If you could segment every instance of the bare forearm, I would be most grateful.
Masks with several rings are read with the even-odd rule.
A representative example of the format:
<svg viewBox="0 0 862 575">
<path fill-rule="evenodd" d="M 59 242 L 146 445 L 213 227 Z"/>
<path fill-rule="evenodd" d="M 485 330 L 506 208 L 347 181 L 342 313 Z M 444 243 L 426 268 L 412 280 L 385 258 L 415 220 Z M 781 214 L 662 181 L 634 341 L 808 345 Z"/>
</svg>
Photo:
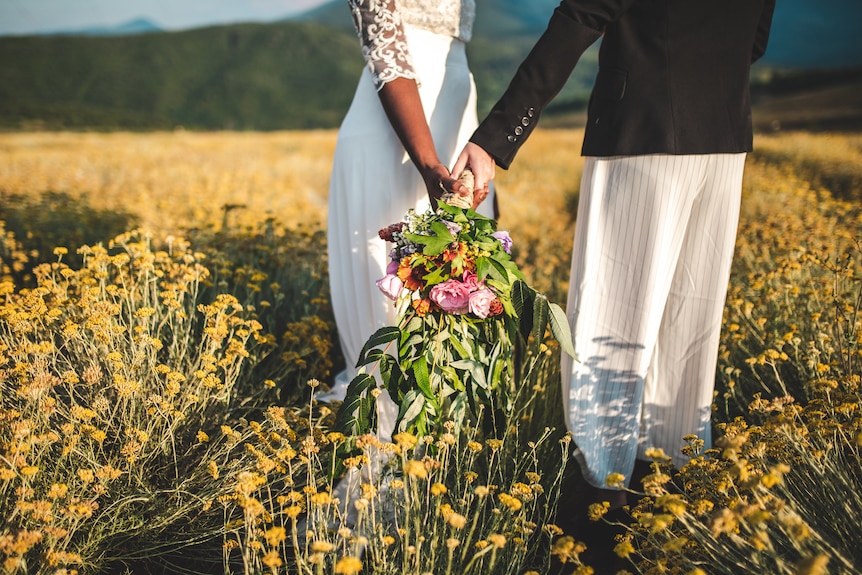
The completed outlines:
<svg viewBox="0 0 862 575">
<path fill-rule="evenodd" d="M 448 168 L 439 159 L 430 129 L 427 123 L 416 83 L 413 79 L 398 78 L 385 84 L 378 93 L 382 105 L 393 128 L 412 161 L 424 180 L 429 197 L 433 200 L 438 199 L 443 191 L 443 186 L 458 193 L 466 193 L 466 189 L 452 178 Z"/>
<path fill-rule="evenodd" d="M 389 82 L 381 88 L 378 94 L 389 121 L 415 166 L 421 171 L 430 169 L 441 164 L 436 151 L 431 133 L 426 121 L 416 82 L 412 79 L 398 78 Z"/>
</svg>

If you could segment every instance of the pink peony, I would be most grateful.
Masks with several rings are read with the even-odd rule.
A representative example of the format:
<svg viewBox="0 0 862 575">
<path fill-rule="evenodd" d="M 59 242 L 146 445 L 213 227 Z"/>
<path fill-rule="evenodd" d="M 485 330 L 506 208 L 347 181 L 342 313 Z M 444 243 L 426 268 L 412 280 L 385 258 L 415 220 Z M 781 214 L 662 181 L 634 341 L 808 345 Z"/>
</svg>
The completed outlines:
<svg viewBox="0 0 862 575">
<path fill-rule="evenodd" d="M 468 304 L 469 312 L 481 319 L 488 317 L 491 307 L 492 302 L 496 299 L 496 295 L 489 288 L 482 288 L 470 294 Z"/>
<path fill-rule="evenodd" d="M 462 282 L 468 286 L 471 292 L 475 291 L 485 286 L 478 282 L 478 277 L 476 273 L 467 269 L 463 274 L 462 278 Z"/>
<path fill-rule="evenodd" d="M 467 284 L 457 280 L 451 279 L 434 286 L 431 290 L 429 294 L 430 299 L 443 310 L 450 313 L 461 314 L 469 312 L 469 300 L 471 291 L 471 287 Z"/>
<path fill-rule="evenodd" d="M 388 274 L 377 281 L 376 284 L 381 291 L 389 298 L 393 300 L 397 299 L 403 287 L 403 281 L 396 275 L 392 274 Z"/>
</svg>

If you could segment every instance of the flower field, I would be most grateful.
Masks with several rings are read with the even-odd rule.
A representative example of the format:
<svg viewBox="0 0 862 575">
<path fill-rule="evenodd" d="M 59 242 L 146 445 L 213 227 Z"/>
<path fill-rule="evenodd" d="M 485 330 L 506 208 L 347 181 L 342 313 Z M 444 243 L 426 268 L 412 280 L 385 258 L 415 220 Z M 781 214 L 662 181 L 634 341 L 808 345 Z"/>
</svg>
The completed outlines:
<svg viewBox="0 0 862 575">
<path fill-rule="evenodd" d="M 12 133 L 0 135 L 0 572 L 11 574 L 416 574 L 603 574 L 602 566 L 582 565 L 583 546 L 557 525 L 556 513 L 577 499 L 579 481 L 559 406 L 559 347 L 551 336 L 518 356 L 520 390 L 496 435 L 446 423 L 434 436 L 397 435 L 392 443 L 335 432 L 335 406 L 313 398 L 343 365 L 329 302 L 325 237 L 327 188 L 335 131 L 267 133 Z M 615 548 L 634 574 L 862 573 L 858 531 L 862 515 L 862 135 L 796 133 L 758 136 L 747 162 L 742 215 L 719 355 L 714 406 L 715 450 L 690 441 L 691 463 L 673 473 L 655 452 L 654 472 L 635 490 L 646 495 L 621 519 L 591 508 L 595 520 L 620 522 Z M 498 171 L 501 223 L 513 239 L 511 256 L 533 287 L 564 305 L 581 166 L 578 130 L 539 130 L 509 172 Z"/>
</svg>

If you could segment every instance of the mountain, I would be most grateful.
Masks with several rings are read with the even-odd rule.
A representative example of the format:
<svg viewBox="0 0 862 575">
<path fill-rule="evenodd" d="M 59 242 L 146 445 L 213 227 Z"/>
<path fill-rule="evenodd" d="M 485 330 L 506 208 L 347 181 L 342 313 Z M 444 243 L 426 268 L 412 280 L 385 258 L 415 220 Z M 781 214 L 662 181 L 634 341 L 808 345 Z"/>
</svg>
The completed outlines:
<svg viewBox="0 0 862 575">
<path fill-rule="evenodd" d="M 119 28 L 127 33 L 100 33 L 95 29 L 76 35 L 0 37 L 0 129 L 40 128 L 51 129 L 170 129 L 180 125 L 190 129 L 274 130 L 337 127 L 348 109 L 363 62 L 345 0 L 334 0 L 289 20 L 268 24 L 223 25 L 178 32 L 128 33 L 132 30 L 146 31 L 153 23 L 137 22 Z M 753 71 L 753 95 L 757 105 L 770 109 L 767 126 L 848 128 L 862 126 L 862 109 L 859 105 L 862 35 L 848 33 L 862 17 L 862 2 L 855 0 L 779 0 L 767 56 Z M 503 91 L 516 68 L 542 31 L 557 0 L 477 0 L 477 20 L 468 51 L 478 90 L 478 111 L 482 117 Z M 597 68 L 597 45 L 584 55 L 569 82 L 547 110 L 542 125 L 569 125 L 580 121 Z M 821 6 L 845 11 L 827 19 Z"/>
<path fill-rule="evenodd" d="M 193 129 L 294 129 L 337 126 L 350 103 L 362 61 L 354 35 L 309 23 L 223 25 L 181 32 L 112 36 L 37 36 L 0 38 L 0 127 L 16 129 L 22 127 L 120 129 L 170 129 L 180 125 Z"/>
<path fill-rule="evenodd" d="M 777 0 L 769 46 L 761 66 L 776 66 L 788 68 L 838 68 L 862 66 L 862 36 L 859 32 L 859 23 L 862 19 L 862 2 L 857 0 Z M 474 32 L 475 38 L 507 42 L 511 38 L 529 37 L 534 41 L 544 29 L 559 0 L 477 0 L 477 16 Z M 345 29 L 351 29 L 349 13 L 344 0 L 332 0 L 320 6 L 293 18 L 298 21 L 312 21 Z M 497 44 L 504 50 L 505 44 Z"/>
<path fill-rule="evenodd" d="M 41 35 L 60 35 L 83 36 L 118 36 L 147 33 L 163 32 L 162 28 L 150 20 L 143 18 L 137 18 L 114 26 L 95 26 L 78 29 L 64 30 L 59 30 L 45 33 Z"/>
<path fill-rule="evenodd" d="M 559 0 L 477 0 L 477 13 L 472 39 L 467 48 L 473 74 L 478 88 L 478 109 L 480 114 L 486 113 L 505 89 L 518 64 L 526 55 L 547 24 L 547 19 Z M 549 113 L 583 107 L 588 97 L 591 84 L 597 69 L 597 46 L 589 50 L 567 84 L 552 104 Z M 315 8 L 292 17 L 287 21 L 302 22 L 313 22 L 355 35 L 349 10 L 344 0 L 331 0 Z"/>
</svg>

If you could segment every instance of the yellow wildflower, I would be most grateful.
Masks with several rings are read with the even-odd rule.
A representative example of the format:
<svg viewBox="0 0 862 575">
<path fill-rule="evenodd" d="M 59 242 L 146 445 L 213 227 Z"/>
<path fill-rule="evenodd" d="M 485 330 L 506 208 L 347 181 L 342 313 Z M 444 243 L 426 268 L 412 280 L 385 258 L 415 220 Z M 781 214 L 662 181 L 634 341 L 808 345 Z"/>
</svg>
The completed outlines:
<svg viewBox="0 0 862 575">
<path fill-rule="evenodd" d="M 264 566 L 274 569 L 281 566 L 283 563 L 277 551 L 271 550 L 264 555 L 261 560 Z"/>
<path fill-rule="evenodd" d="M 498 496 L 499 501 L 508 508 L 511 512 L 515 512 L 519 511 L 522 507 L 522 502 L 517 498 L 505 493 L 500 493 Z"/>
<path fill-rule="evenodd" d="M 634 553 L 635 550 L 631 542 L 627 539 L 617 544 L 614 548 L 614 553 L 621 558 L 627 558 L 630 554 Z"/>
<path fill-rule="evenodd" d="M 270 546 L 274 547 L 281 543 L 286 537 L 286 531 L 284 527 L 278 526 L 274 526 L 266 531 L 264 534 L 265 538 Z"/>
<path fill-rule="evenodd" d="M 611 473 L 606 478 L 605 482 L 608 487 L 624 487 L 625 475 L 618 473 Z"/>
<path fill-rule="evenodd" d="M 51 485 L 48 492 L 47 496 L 52 499 L 57 499 L 65 497 L 68 491 L 68 486 L 65 484 L 60 484 L 56 483 Z"/>
<path fill-rule="evenodd" d="M 339 559 L 334 568 L 334 573 L 338 575 L 356 575 L 363 569 L 362 561 L 355 557 L 350 556 Z"/>
<path fill-rule="evenodd" d="M 570 561 L 577 561 L 580 554 L 587 548 L 584 544 L 576 541 L 572 536 L 565 536 L 556 540 L 551 550 L 551 555 L 557 556 L 561 563 L 565 564 Z"/>
<path fill-rule="evenodd" d="M 825 575 L 828 573 L 827 566 L 829 561 L 829 557 L 825 555 L 818 555 L 816 556 L 807 558 L 798 563 L 797 566 L 796 575 Z"/>
<path fill-rule="evenodd" d="M 427 471 L 425 467 L 421 462 L 414 460 L 410 460 L 405 463 L 404 468 L 404 473 L 409 476 L 419 478 L 427 478 Z"/>
<path fill-rule="evenodd" d="M 317 540 L 311 544 L 311 551 L 315 553 L 328 553 L 335 548 L 334 544 L 327 541 Z"/>
<path fill-rule="evenodd" d="M 597 521 L 601 519 L 608 511 L 610 507 L 610 503 L 606 501 L 592 504 L 588 507 L 588 516 L 591 521 Z"/>
<path fill-rule="evenodd" d="M 658 497 L 656 501 L 657 506 L 664 509 L 669 513 L 677 517 L 682 515 L 686 510 L 686 503 L 679 494 L 666 494 Z"/>
<path fill-rule="evenodd" d="M 445 517 L 450 526 L 456 529 L 463 529 L 466 525 L 466 517 L 460 514 L 452 512 Z"/>
</svg>

